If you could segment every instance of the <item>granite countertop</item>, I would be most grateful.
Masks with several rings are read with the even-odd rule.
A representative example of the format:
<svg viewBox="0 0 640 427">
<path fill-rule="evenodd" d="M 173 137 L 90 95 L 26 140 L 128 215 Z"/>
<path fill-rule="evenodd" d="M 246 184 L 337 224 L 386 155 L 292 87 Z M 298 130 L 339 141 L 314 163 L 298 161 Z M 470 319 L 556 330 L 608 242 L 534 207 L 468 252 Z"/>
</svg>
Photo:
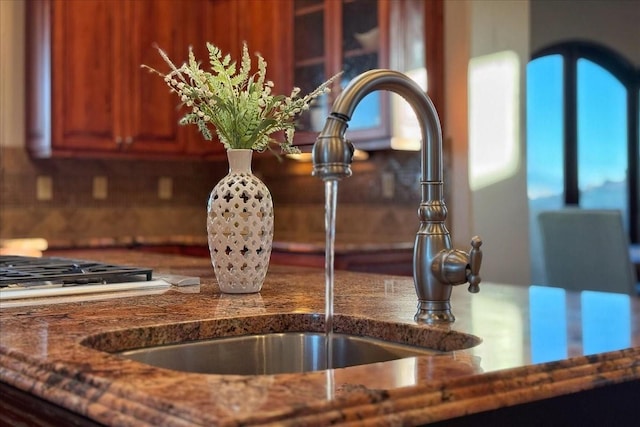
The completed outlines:
<svg viewBox="0 0 640 427">
<path fill-rule="evenodd" d="M 64 256 L 149 267 L 164 272 L 201 276 L 199 293 L 183 293 L 170 290 L 163 294 L 39 306 L 0 307 L 0 380 L 103 424 L 129 426 L 253 425 L 257 424 L 300 425 L 354 424 L 361 425 L 419 425 L 640 378 L 640 300 L 625 295 L 585 292 L 578 294 L 552 288 L 483 283 L 479 294 L 468 294 L 463 286 L 453 290 L 452 307 L 458 321 L 451 327 L 416 326 L 413 317 L 417 303 L 411 278 L 336 271 L 335 302 L 336 324 L 341 327 L 417 337 L 436 347 L 475 344 L 468 334 L 482 338 L 482 343 L 467 349 L 341 369 L 298 374 L 255 376 L 195 374 L 166 370 L 123 359 L 88 346 L 109 350 L 143 340 L 159 342 L 187 340 L 280 326 L 288 314 L 312 327 L 324 311 L 324 273 L 320 270 L 272 265 L 261 293 L 248 295 L 220 295 L 209 260 L 120 250 L 64 252 Z"/>
</svg>

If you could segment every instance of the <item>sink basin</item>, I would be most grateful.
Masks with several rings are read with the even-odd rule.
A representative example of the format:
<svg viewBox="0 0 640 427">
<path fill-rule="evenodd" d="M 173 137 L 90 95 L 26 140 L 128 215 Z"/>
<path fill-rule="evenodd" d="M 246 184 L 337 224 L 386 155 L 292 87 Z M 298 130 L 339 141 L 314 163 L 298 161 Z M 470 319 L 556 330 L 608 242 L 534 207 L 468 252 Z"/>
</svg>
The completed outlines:
<svg viewBox="0 0 640 427">
<path fill-rule="evenodd" d="M 122 357 L 159 367 L 182 371 L 204 373 L 250 375 L 272 374 L 317 371 L 329 368 L 338 368 L 387 361 L 407 357 L 438 353 L 440 351 L 389 342 L 368 337 L 361 337 L 343 334 L 331 334 L 331 341 L 324 333 L 312 332 L 286 332 L 223 338 L 131 350 L 118 353 Z M 331 343 L 331 362 L 327 364 L 327 342 Z"/>
<path fill-rule="evenodd" d="M 90 336 L 83 340 L 82 344 L 93 349 L 111 353 L 119 357 L 162 368 L 197 373 L 235 375 L 264 375 L 307 372 L 335 368 L 341 368 L 417 356 L 430 355 L 470 348 L 482 342 L 478 337 L 445 328 L 387 322 L 363 318 L 339 315 L 334 317 L 334 330 L 329 341 L 323 330 L 324 316 L 319 314 L 288 313 L 208 320 L 142 327 L 112 331 Z M 327 364 L 328 346 L 332 348 L 330 360 Z"/>
</svg>

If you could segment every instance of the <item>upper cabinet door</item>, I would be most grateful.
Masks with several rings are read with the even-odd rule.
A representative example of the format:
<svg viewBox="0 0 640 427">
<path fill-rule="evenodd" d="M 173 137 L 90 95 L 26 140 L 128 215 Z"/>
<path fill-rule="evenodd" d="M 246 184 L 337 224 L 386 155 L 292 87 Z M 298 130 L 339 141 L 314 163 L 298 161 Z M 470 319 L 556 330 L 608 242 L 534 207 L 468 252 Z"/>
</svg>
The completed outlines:
<svg viewBox="0 0 640 427">
<path fill-rule="evenodd" d="M 365 0 L 293 0 L 294 28 L 294 84 L 307 93 L 338 72 L 343 72 L 339 83 L 334 86 L 331 94 L 318 100 L 309 112 L 300 119 L 296 141 L 299 145 L 312 143 L 324 124 L 324 120 L 330 111 L 332 102 L 339 93 L 353 78 L 365 71 L 378 68 L 387 68 L 389 4 L 386 0 L 377 1 Z M 374 93 L 363 99 L 349 125 L 349 138 L 355 141 L 383 137 L 388 134 L 388 97 L 379 93 Z"/>
<path fill-rule="evenodd" d="M 276 1 L 254 0 L 233 0 L 238 9 L 238 47 L 232 51 L 232 55 L 240 55 L 240 46 L 243 41 L 247 42 L 254 66 L 257 71 L 257 59 L 254 55 L 258 53 L 267 61 L 267 78 L 274 82 L 274 93 L 289 95 L 292 89 L 291 56 L 290 46 L 291 42 L 291 17 L 287 1 L 281 0 Z"/>
<path fill-rule="evenodd" d="M 46 105 L 46 97 L 32 100 L 31 106 L 38 109 L 50 108 L 52 134 L 42 136 L 51 138 L 50 144 L 54 150 L 71 150 L 89 148 L 95 150 L 114 150 L 118 136 L 122 134 L 121 109 L 122 78 L 117 66 L 122 60 L 120 49 L 123 28 L 122 15 L 110 1 L 88 1 L 76 2 L 56 1 L 49 4 L 31 1 L 30 6 L 50 7 L 50 18 L 51 37 L 50 68 L 47 76 L 43 75 L 42 84 L 50 88 L 51 106 Z M 41 54 L 45 59 L 47 45 L 42 47 Z M 43 61 L 44 66 L 50 65 Z"/>
<path fill-rule="evenodd" d="M 188 59 L 188 47 L 198 41 L 197 26 L 188 24 L 197 22 L 197 11 L 181 0 L 158 1 L 150 0 L 137 0 L 123 3 L 128 7 L 125 19 L 127 36 L 121 49 L 125 58 L 120 74 L 123 78 L 126 91 L 123 95 L 123 117 L 124 131 L 122 135 L 124 142 L 123 149 L 135 152 L 161 152 L 172 153 L 185 151 L 189 137 L 196 137 L 195 133 L 188 130 L 197 130 L 194 126 L 182 126 L 178 124 L 180 117 L 187 111 L 178 108 L 180 100 L 175 93 L 171 93 L 163 78 L 144 69 L 140 65 L 145 64 L 163 72 L 168 72 L 170 68 L 161 57 L 155 47 L 161 48 L 178 67 Z"/>
<path fill-rule="evenodd" d="M 341 89 L 347 86 L 349 82 L 362 73 L 374 69 L 389 68 L 388 56 L 389 48 L 389 2 L 385 0 L 374 2 L 366 0 L 343 0 L 340 14 L 340 20 L 341 24 L 340 39 L 334 42 L 334 49 L 339 47 L 343 50 L 340 59 L 343 73 L 341 81 Z M 349 123 L 349 134 L 351 139 L 363 141 L 389 136 L 389 97 L 387 92 L 378 91 L 368 95 L 360 102 Z"/>
<path fill-rule="evenodd" d="M 177 123 L 185 111 L 178 108 L 180 100 L 169 89 L 161 77 L 141 68 L 141 64 L 146 64 L 164 72 L 170 69 L 157 52 L 156 46 L 163 48 L 178 67 L 187 59 L 189 46 L 205 45 L 201 31 L 201 2 L 184 2 L 180 0 L 140 0 L 123 2 L 110 0 L 87 0 L 79 1 L 46 0 L 28 2 L 29 84 L 29 149 L 35 157 L 64 156 L 153 156 L 205 154 L 189 148 L 197 145 L 191 141 L 202 139 L 194 126 L 181 126 Z"/>
</svg>

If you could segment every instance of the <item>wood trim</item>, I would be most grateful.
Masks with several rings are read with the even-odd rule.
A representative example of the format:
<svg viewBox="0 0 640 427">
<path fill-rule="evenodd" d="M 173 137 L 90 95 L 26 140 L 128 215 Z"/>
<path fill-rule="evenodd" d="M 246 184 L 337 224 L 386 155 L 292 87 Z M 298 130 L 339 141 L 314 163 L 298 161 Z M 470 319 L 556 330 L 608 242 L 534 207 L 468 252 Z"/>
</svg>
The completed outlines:
<svg viewBox="0 0 640 427">
<path fill-rule="evenodd" d="M 0 427 L 13 427 L 18 425 L 44 427 L 72 426 L 93 427 L 103 426 L 102 425 L 66 409 L 4 383 L 0 383 L 0 423 Z"/>
<path fill-rule="evenodd" d="M 444 115 L 445 107 L 445 101 L 444 48 L 443 7 L 443 0 L 427 0 L 424 7 L 425 39 L 425 54 L 427 66 L 429 73 L 429 95 L 442 119 Z M 443 122 L 443 135 L 445 126 Z"/>
</svg>

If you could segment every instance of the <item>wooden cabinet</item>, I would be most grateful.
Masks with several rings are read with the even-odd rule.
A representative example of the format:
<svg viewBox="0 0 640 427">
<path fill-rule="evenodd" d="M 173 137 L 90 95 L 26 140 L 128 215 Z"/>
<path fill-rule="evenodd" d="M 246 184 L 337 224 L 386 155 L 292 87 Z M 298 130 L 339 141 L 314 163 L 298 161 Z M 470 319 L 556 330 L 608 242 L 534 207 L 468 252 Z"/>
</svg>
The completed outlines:
<svg viewBox="0 0 640 427">
<path fill-rule="evenodd" d="M 43 427 L 66 426 L 98 427 L 103 426 L 86 417 L 43 399 L 35 395 L 14 387 L 5 383 L 0 383 L 0 395 L 3 397 L 0 400 L 0 412 L 2 415 L 0 422 L 0 427 L 19 426 L 36 426 Z"/>
<path fill-rule="evenodd" d="M 308 92 L 339 71 L 345 72 L 332 92 L 300 118 L 296 144 L 312 144 L 329 111 L 334 98 L 352 78 L 369 69 L 390 68 L 405 71 L 426 62 L 429 74 L 429 93 L 438 109 L 442 109 L 442 0 L 142 0 L 130 1 L 108 0 L 29 0 L 27 9 L 28 77 L 28 148 L 34 157 L 69 156 L 165 157 L 218 157 L 224 155 L 224 147 L 216 142 L 204 141 L 195 126 L 180 126 L 177 121 L 184 113 L 160 77 L 152 75 L 140 67 L 142 63 L 167 70 L 154 46 L 159 45 L 178 65 L 187 58 L 188 46 L 193 46 L 197 57 L 207 63 L 205 42 L 210 41 L 239 59 L 243 40 L 247 42 L 251 53 L 260 52 L 268 63 L 267 77 L 275 82 L 275 93 L 288 94 L 295 85 Z M 389 93 L 377 92 L 362 100 L 350 122 L 349 136 L 361 149 L 387 148 L 392 131 Z"/>
<path fill-rule="evenodd" d="M 329 113 L 334 99 L 353 78 L 370 69 L 387 68 L 405 72 L 428 68 L 430 76 L 442 76 L 442 0 L 293 0 L 293 82 L 307 93 L 340 70 L 344 74 L 330 95 L 321 100 L 300 120 L 296 140 L 297 145 L 312 144 L 324 124 L 324 120 Z M 361 101 L 349 123 L 349 137 L 358 147 L 366 149 L 388 148 L 392 132 L 393 113 L 390 103 L 393 95 L 379 91 L 370 94 Z M 441 80 L 431 79 L 429 93 L 435 101 L 441 94 L 435 86 L 444 86 Z"/>
<path fill-rule="evenodd" d="M 274 82 L 274 93 L 288 95 L 293 88 L 292 81 L 292 72 L 290 48 L 292 38 L 290 14 L 285 1 L 243 0 L 234 0 L 238 9 L 238 35 L 239 41 L 236 45 L 241 46 L 242 41 L 246 41 L 252 54 L 258 52 L 266 59 L 268 65 L 267 72 L 267 78 Z"/>
<path fill-rule="evenodd" d="M 109 0 L 93 0 L 77 1 L 48 0 L 29 2 L 27 17 L 30 74 L 28 88 L 29 149 L 35 157 L 95 155 L 142 156 L 188 154 L 202 139 L 194 126 L 181 126 L 177 123 L 183 112 L 177 109 L 178 100 L 159 76 L 152 75 L 139 65 L 146 64 L 161 70 L 168 70 L 155 48 L 159 46 L 179 65 L 186 59 L 189 45 L 202 44 L 200 2 L 183 2 L 179 0 L 139 0 L 128 2 Z"/>
</svg>

